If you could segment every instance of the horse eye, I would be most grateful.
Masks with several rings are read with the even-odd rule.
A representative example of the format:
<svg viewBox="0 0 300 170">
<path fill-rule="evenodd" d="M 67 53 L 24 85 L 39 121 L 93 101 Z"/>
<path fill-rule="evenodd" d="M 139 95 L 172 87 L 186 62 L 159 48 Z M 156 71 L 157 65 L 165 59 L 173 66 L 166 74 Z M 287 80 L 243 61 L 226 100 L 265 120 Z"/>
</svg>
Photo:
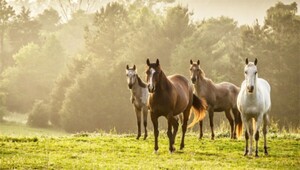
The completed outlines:
<svg viewBox="0 0 300 170">
<path fill-rule="evenodd" d="M 257 73 L 258 72 L 255 72 L 255 76 Z"/>
<path fill-rule="evenodd" d="M 245 74 L 247 74 L 247 71 L 245 71 Z"/>
</svg>

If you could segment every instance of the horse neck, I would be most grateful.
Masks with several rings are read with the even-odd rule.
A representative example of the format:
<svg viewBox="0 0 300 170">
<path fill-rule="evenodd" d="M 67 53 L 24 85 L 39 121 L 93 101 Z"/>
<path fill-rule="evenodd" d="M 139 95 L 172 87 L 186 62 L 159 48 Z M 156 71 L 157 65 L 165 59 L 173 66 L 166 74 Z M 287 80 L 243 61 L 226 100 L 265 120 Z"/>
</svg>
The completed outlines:
<svg viewBox="0 0 300 170">
<path fill-rule="evenodd" d="M 146 88 L 147 87 L 146 82 L 145 84 L 137 74 L 137 78 L 138 84 L 141 88 Z"/>
<path fill-rule="evenodd" d="M 163 71 L 161 71 L 161 76 L 159 82 L 159 90 L 168 91 L 171 87 L 172 86 L 171 83 Z"/>
<path fill-rule="evenodd" d="M 215 89 L 215 85 L 214 84 L 211 80 L 206 78 L 205 76 L 201 75 L 199 75 L 199 80 L 198 78 L 196 85 L 195 83 L 195 88 L 197 92 L 203 95 L 206 94 L 204 95 L 209 95 L 207 94 L 209 89 L 213 90 Z"/>
<path fill-rule="evenodd" d="M 137 95 L 140 91 L 141 87 L 139 85 L 137 77 L 132 87 L 131 91 L 133 95 Z"/>
</svg>

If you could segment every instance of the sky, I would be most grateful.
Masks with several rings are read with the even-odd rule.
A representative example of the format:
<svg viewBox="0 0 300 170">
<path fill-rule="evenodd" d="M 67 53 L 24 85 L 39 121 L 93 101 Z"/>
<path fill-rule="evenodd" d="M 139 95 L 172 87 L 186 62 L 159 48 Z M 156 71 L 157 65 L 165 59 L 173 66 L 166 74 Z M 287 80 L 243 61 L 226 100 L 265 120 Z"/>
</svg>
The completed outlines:
<svg viewBox="0 0 300 170">
<path fill-rule="evenodd" d="M 264 17 L 266 16 L 266 12 L 270 7 L 275 5 L 279 0 L 175 0 L 174 5 L 180 4 L 186 7 L 187 6 L 189 10 L 193 13 L 192 19 L 200 21 L 204 19 L 207 19 L 212 17 L 216 17 L 225 16 L 232 18 L 237 21 L 239 25 L 247 24 L 252 25 L 257 18 L 260 24 L 264 24 Z M 52 0 L 45 0 L 46 3 L 43 5 L 39 4 L 39 6 L 32 6 L 35 10 L 32 11 L 34 15 L 40 13 L 47 8 L 51 1 Z M 107 3 L 115 1 L 123 1 L 121 0 L 96 0 L 99 5 L 105 6 Z M 285 4 L 290 4 L 295 1 L 298 5 L 298 10 L 300 5 L 300 0 L 281 0 Z M 29 3 L 35 4 L 36 0 L 29 0 Z M 7 0 L 10 4 L 16 0 Z M 71 2 L 75 3 L 79 0 L 71 0 Z M 299 9 L 296 15 L 300 15 Z M 25 1 L 21 0 L 19 1 Z"/>
<path fill-rule="evenodd" d="M 275 5 L 275 4 L 280 1 L 276 0 L 177 0 L 178 3 L 188 7 L 194 14 L 193 19 L 197 20 L 201 20 L 205 18 L 217 17 L 222 16 L 227 16 L 236 20 L 239 25 L 248 24 L 252 25 L 257 18 L 260 24 L 264 24 L 264 17 L 266 16 L 266 12 L 270 7 Z M 280 0 L 285 4 L 291 4 L 292 2 L 296 2 L 298 6 L 298 10 L 297 14 L 299 15 L 299 10 L 300 0 Z"/>
</svg>

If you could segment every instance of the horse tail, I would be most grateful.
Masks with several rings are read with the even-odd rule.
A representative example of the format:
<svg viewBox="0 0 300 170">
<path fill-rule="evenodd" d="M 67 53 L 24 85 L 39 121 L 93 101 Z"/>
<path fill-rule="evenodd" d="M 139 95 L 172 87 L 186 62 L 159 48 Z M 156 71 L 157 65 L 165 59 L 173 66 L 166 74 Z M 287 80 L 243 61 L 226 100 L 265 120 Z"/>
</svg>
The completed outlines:
<svg viewBox="0 0 300 170">
<path fill-rule="evenodd" d="M 243 123 L 241 118 L 241 114 L 237 109 L 237 113 L 236 117 L 237 121 L 236 120 L 237 125 L 236 132 L 238 138 L 242 135 L 243 127 Z"/>
<path fill-rule="evenodd" d="M 191 124 L 188 125 L 188 128 L 190 128 L 194 126 L 195 124 L 201 120 L 203 120 L 206 114 L 206 110 L 207 106 L 206 100 L 202 98 L 198 98 L 195 94 L 193 94 L 193 98 L 192 109 L 194 113 L 194 118 Z"/>
</svg>

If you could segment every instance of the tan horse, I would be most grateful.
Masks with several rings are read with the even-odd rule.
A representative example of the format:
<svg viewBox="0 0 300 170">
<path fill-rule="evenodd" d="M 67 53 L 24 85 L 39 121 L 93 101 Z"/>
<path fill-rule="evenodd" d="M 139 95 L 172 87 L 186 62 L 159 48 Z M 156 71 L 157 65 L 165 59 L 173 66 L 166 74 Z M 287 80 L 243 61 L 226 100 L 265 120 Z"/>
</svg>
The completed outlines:
<svg viewBox="0 0 300 170">
<path fill-rule="evenodd" d="M 184 149 L 184 139 L 187 128 L 187 124 L 189 117 L 191 108 L 193 108 L 194 114 L 195 114 L 194 119 L 190 126 L 194 125 L 196 123 L 204 118 L 206 110 L 206 104 L 204 100 L 200 99 L 195 95 L 193 93 L 193 87 L 185 77 L 178 75 L 166 76 L 160 66 L 158 58 L 155 63 L 150 63 L 149 59 L 147 59 L 148 68 L 146 72 L 147 78 L 148 89 L 150 93 L 148 102 L 150 110 L 151 118 L 154 128 L 155 146 L 154 148 L 156 153 L 158 150 L 158 137 L 159 133 L 158 128 L 158 117 L 163 116 L 167 118 L 168 124 L 168 129 L 167 133 L 169 140 L 169 150 L 171 153 L 175 151 L 174 144 L 179 125 L 178 121 L 178 117 L 183 111 L 182 137 L 181 142 L 180 149 Z M 171 131 L 173 126 L 173 132 Z"/>
<path fill-rule="evenodd" d="M 236 137 L 241 135 L 242 131 L 242 122 L 240 113 L 237 108 L 237 104 L 236 103 L 238 94 L 240 89 L 233 84 L 228 82 L 224 82 L 216 84 L 211 80 L 205 77 L 205 73 L 203 71 L 200 67 L 200 61 L 194 62 L 190 59 L 190 68 L 191 80 L 194 85 L 195 91 L 198 97 L 203 97 L 207 101 L 210 124 L 211 130 L 211 139 L 214 139 L 214 135 L 215 137 L 213 126 L 214 128 L 213 120 L 214 112 L 220 112 L 225 111 L 225 114 L 230 124 L 231 128 L 231 138 L 235 139 Z M 200 126 L 200 134 L 199 138 L 203 138 L 203 128 L 202 130 L 203 123 L 201 120 L 199 124 Z M 230 110 L 232 110 L 234 117 L 234 121 L 231 115 Z"/>
<path fill-rule="evenodd" d="M 144 140 L 146 139 L 148 135 L 147 130 L 147 123 L 148 109 L 147 105 L 148 95 L 149 94 L 146 85 L 140 78 L 137 73 L 136 66 L 134 65 L 131 69 L 127 64 L 126 69 L 126 73 L 128 86 L 131 92 L 131 95 L 130 100 L 134 107 L 137 119 L 138 131 L 137 139 L 139 139 L 141 135 L 141 122 L 142 112 L 143 114 L 143 121 L 145 132 L 144 136 Z"/>
</svg>

